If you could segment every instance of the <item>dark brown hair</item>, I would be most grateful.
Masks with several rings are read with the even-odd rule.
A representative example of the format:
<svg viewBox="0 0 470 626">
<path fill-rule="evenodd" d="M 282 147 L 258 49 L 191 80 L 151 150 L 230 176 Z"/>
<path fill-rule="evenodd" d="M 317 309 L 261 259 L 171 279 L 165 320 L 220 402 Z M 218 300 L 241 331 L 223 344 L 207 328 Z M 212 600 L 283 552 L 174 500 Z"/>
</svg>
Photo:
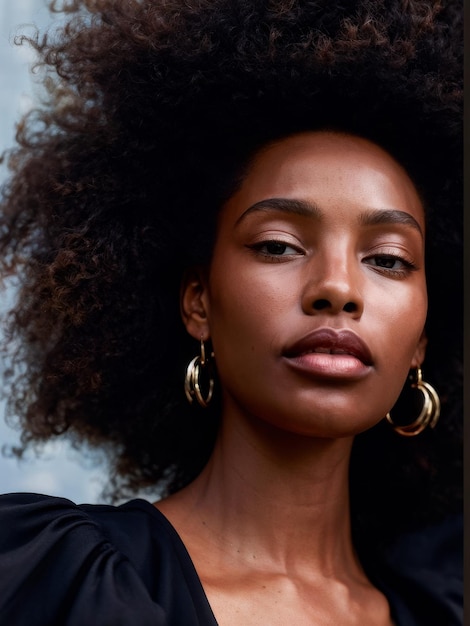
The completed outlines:
<svg viewBox="0 0 470 626">
<path fill-rule="evenodd" d="M 179 285 L 184 268 L 210 260 L 217 210 L 233 190 L 254 152 L 265 143 L 297 131 L 333 128 L 367 137 L 386 148 L 405 166 L 423 197 L 428 224 L 427 270 L 429 294 L 428 351 L 423 374 L 441 393 L 443 408 L 439 426 L 415 439 L 400 439 L 384 423 L 356 438 L 351 467 L 352 503 L 356 537 L 388 539 L 401 529 L 436 519 L 460 506 L 462 263 L 461 224 L 462 8 L 459 2 L 402 0 L 314 1 L 286 0 L 245 1 L 219 0 L 76 0 L 70 3 L 67 25 L 30 41 L 39 53 L 50 100 L 21 122 L 17 147 L 8 154 L 12 175 L 2 191 L 0 223 L 1 272 L 18 276 L 19 296 L 10 315 L 8 410 L 21 422 L 23 447 L 65 434 L 74 442 L 106 447 L 113 466 L 112 489 L 115 496 L 147 486 L 176 490 L 196 476 L 210 455 L 218 423 L 218 401 L 206 412 L 187 405 L 183 391 L 184 369 L 198 347 L 186 334 L 179 316 Z"/>
</svg>

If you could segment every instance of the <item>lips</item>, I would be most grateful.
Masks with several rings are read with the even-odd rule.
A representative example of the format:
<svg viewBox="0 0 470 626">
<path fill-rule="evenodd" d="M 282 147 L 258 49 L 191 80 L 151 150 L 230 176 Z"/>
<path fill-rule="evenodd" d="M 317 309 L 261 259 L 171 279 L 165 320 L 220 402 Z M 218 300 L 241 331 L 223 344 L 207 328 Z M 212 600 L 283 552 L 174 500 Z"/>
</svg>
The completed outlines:
<svg viewBox="0 0 470 626">
<path fill-rule="evenodd" d="M 364 365 L 368 366 L 372 365 L 372 359 L 370 351 L 365 342 L 357 335 L 353 332 L 347 329 L 337 331 L 331 328 L 325 327 L 314 331 L 302 338 L 287 349 L 284 354 L 289 358 L 295 358 L 304 356 L 310 354 L 325 354 L 343 356 L 351 356 L 361 361 Z"/>
</svg>

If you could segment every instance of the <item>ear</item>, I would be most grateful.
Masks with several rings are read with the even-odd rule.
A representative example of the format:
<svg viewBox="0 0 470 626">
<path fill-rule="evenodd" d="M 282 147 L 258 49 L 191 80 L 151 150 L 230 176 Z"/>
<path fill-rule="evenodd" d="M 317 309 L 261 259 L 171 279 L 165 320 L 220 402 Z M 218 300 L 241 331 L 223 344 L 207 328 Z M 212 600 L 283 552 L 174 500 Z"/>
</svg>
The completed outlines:
<svg viewBox="0 0 470 626">
<path fill-rule="evenodd" d="M 180 295 L 180 310 L 183 321 L 189 334 L 197 340 L 201 339 L 205 341 L 209 338 L 210 332 L 208 316 L 209 310 L 209 297 L 207 283 L 207 271 L 201 267 L 188 269 L 182 279 Z"/>
<path fill-rule="evenodd" d="M 423 332 L 417 346 L 411 362 L 411 368 L 415 368 L 421 366 L 425 358 L 427 341 L 427 337 L 425 331 Z"/>
</svg>

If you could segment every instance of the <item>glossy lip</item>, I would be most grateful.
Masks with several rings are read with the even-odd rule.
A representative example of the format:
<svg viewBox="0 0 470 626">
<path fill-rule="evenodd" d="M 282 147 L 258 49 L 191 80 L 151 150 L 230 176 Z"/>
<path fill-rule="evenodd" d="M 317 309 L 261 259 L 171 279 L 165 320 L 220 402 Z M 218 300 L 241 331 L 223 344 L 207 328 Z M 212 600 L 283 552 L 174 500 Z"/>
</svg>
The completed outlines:
<svg viewBox="0 0 470 626">
<path fill-rule="evenodd" d="M 373 364 L 371 353 L 366 343 L 352 331 L 347 329 L 337 330 L 327 327 L 322 327 L 306 335 L 284 351 L 283 356 L 295 367 L 321 377 L 346 378 L 355 378 L 364 376 Z"/>
</svg>

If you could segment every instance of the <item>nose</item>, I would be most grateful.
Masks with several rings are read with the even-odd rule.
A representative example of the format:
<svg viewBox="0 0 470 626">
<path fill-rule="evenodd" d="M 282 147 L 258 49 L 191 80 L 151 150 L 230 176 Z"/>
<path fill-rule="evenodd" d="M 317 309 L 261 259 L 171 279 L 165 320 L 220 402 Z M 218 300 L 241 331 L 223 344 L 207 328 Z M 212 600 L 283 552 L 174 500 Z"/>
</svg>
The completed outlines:
<svg viewBox="0 0 470 626">
<path fill-rule="evenodd" d="M 343 313 L 349 314 L 352 318 L 360 318 L 363 312 L 364 306 L 363 296 L 361 292 L 361 273 L 357 265 L 357 260 L 354 255 L 336 252 L 330 252 L 319 255 L 313 259 L 309 268 L 302 297 L 302 307 L 305 313 L 312 315 L 321 312 L 332 315 Z"/>
</svg>

